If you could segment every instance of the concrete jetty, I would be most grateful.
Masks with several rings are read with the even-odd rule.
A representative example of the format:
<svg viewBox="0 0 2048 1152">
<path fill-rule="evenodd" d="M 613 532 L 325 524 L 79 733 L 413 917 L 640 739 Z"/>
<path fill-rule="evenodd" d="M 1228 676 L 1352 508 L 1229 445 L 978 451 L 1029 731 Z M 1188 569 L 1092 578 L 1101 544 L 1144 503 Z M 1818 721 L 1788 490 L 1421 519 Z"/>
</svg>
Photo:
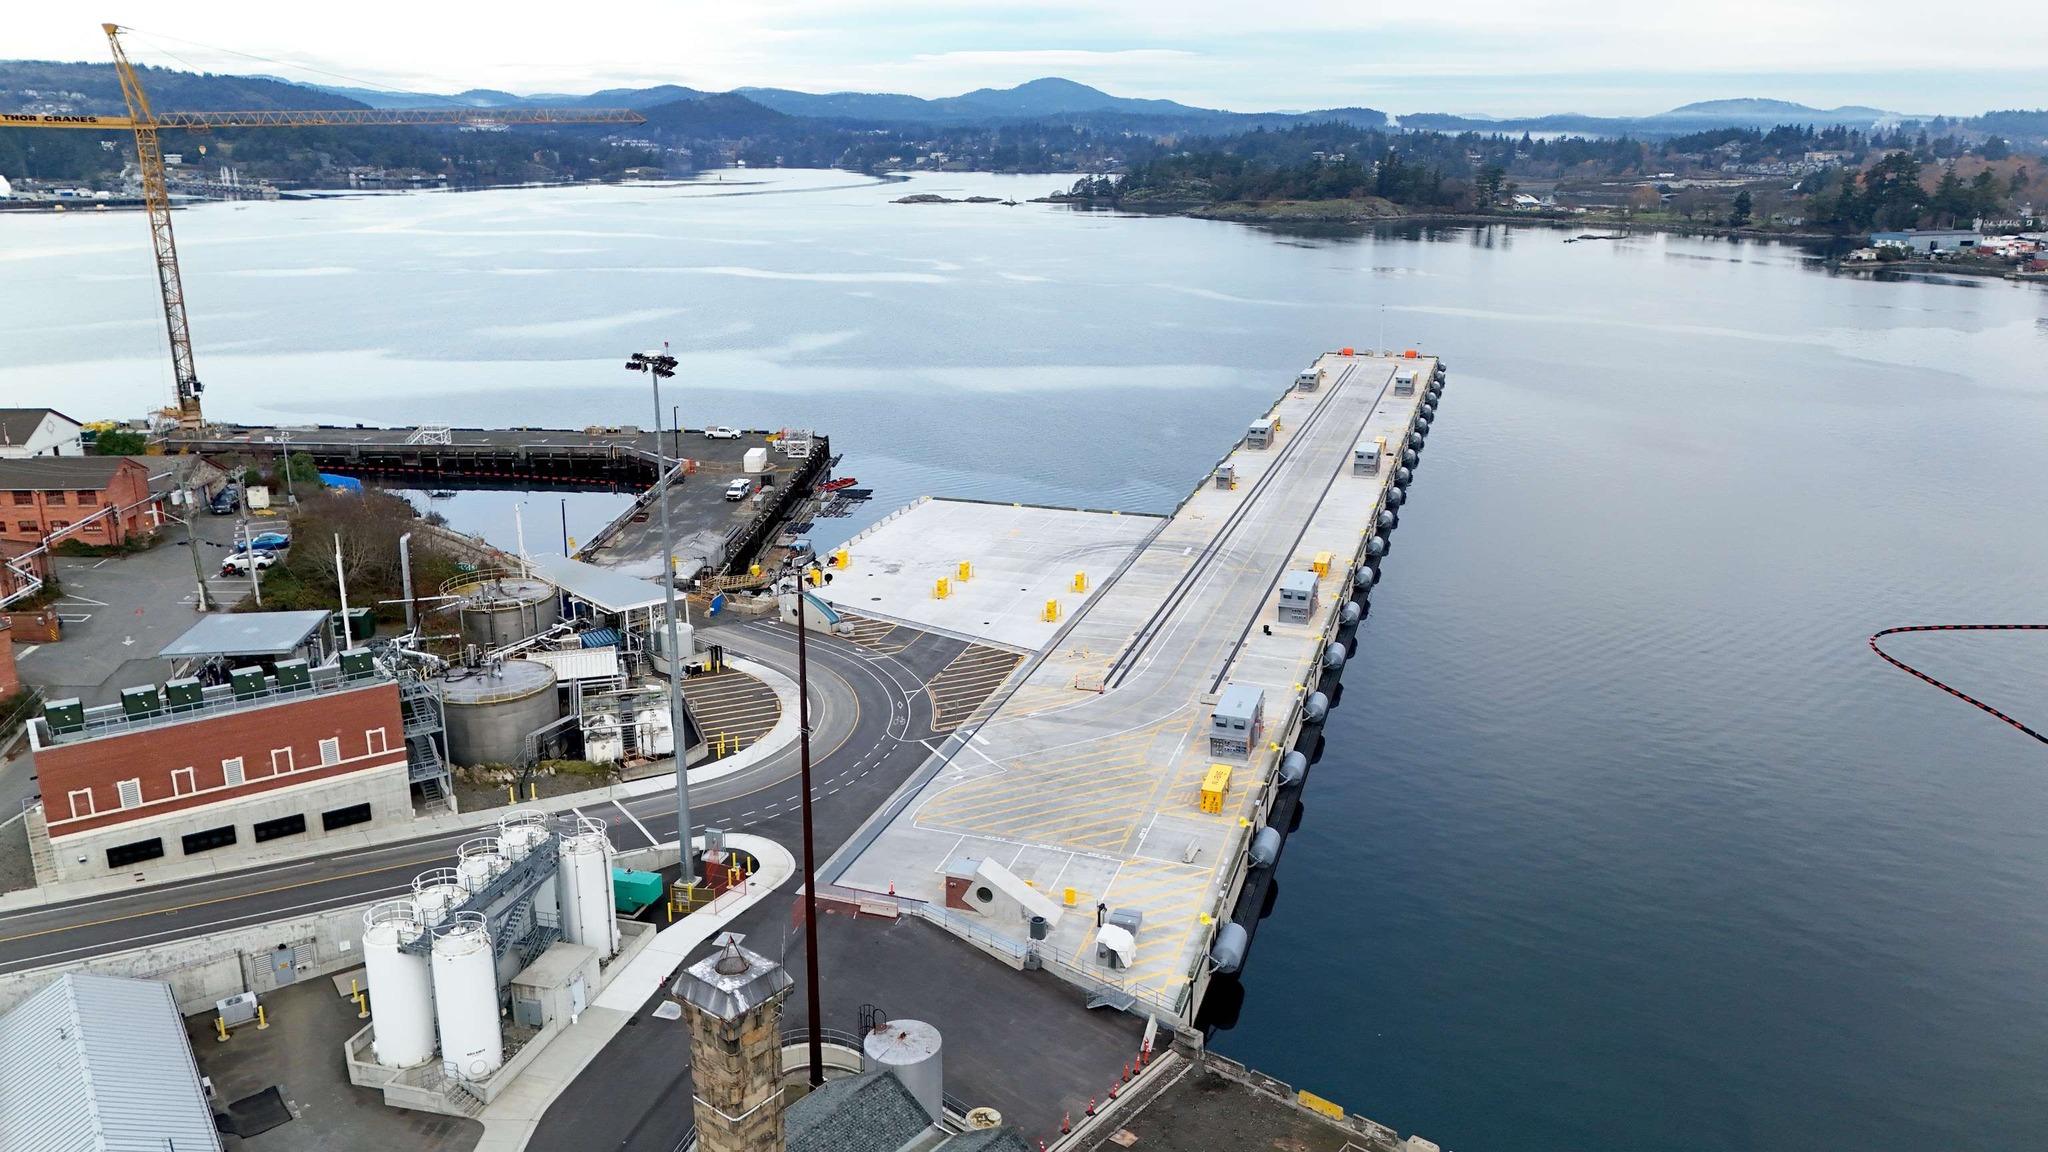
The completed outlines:
<svg viewBox="0 0 2048 1152">
<path fill-rule="evenodd" d="M 1382 513 L 1399 509 L 1404 452 L 1419 448 L 1438 362 L 1429 356 L 1332 353 L 1319 358 L 1202 483 L 1081 601 L 1003 688 L 833 861 L 823 877 L 843 890 L 896 895 L 905 907 L 1024 967 L 1041 966 L 1095 992 L 1097 1001 L 1189 1024 L 1213 967 L 1208 958 L 1217 931 L 1229 920 L 1247 873 L 1247 848 L 1267 822 L 1282 757 L 1296 739 L 1306 698 L 1340 673 L 1345 609 L 1385 548 Z M 1257 700 L 1260 715 L 1241 755 L 1210 739 L 1219 700 Z M 1102 956 L 1098 919 L 1136 920 L 1135 948 L 1112 967 Z M 846 562 L 856 572 L 864 561 L 857 541 Z M 1282 603 L 1283 588 L 1313 600 Z M 1036 940 L 1028 916 L 1045 916 Z"/>
</svg>

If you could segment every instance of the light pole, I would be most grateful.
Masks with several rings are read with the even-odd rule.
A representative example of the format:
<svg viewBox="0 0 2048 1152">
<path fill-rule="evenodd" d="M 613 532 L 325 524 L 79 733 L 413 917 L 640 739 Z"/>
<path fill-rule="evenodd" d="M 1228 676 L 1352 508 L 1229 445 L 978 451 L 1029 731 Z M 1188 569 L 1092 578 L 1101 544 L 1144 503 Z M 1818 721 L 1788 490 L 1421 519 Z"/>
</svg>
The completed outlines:
<svg viewBox="0 0 2048 1152">
<path fill-rule="evenodd" d="M 801 786 L 801 810 L 804 874 L 804 902 L 806 945 L 806 975 L 809 1004 L 808 1046 L 810 1086 L 815 1089 L 824 1083 L 822 1044 L 819 960 L 816 908 L 816 880 L 812 815 L 811 728 L 808 706 L 807 633 L 804 584 L 808 565 L 802 565 L 786 560 L 787 571 L 793 582 L 797 636 Z"/>
<path fill-rule="evenodd" d="M 666 352 L 666 344 L 661 352 L 632 353 L 625 365 L 625 369 L 648 374 L 652 382 L 655 422 L 653 441 L 657 465 L 656 493 L 660 507 L 660 534 L 666 614 L 664 650 L 667 656 L 680 862 L 685 877 L 694 874 L 686 763 L 687 757 L 685 711 L 680 685 L 680 661 L 675 592 L 675 571 L 667 492 L 669 469 L 661 446 L 660 380 L 674 377 L 678 361 Z"/>
<path fill-rule="evenodd" d="M 281 430 L 278 435 L 284 454 L 284 477 L 287 483 L 288 497 L 288 504 L 296 507 L 295 489 L 292 476 L 293 466 L 289 447 L 290 441 L 290 432 Z"/>
</svg>

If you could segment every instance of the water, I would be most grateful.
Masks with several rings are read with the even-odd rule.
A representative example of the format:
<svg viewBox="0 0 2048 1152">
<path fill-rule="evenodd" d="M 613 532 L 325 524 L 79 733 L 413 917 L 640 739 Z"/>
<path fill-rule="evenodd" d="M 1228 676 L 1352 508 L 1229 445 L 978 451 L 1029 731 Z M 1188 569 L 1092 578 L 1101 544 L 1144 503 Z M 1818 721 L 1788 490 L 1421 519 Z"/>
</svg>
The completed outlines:
<svg viewBox="0 0 2048 1152">
<path fill-rule="evenodd" d="M 1359 240 L 1292 239 L 1215 223 L 1086 215 L 1048 206 L 890 205 L 908 191 L 1040 195 L 1050 178 L 932 177 L 881 187 L 837 173 L 767 173 L 749 188 L 573 189 L 201 208 L 178 219 L 209 412 L 242 420 L 571 424 L 649 420 L 645 382 L 619 368 L 627 351 L 673 341 L 685 421 L 826 429 L 881 511 L 922 492 L 1135 509 L 1168 508 L 1316 349 L 1375 341 L 1442 351 L 1452 379 L 1281 876 L 1282 897 L 1254 947 L 1242 1023 L 1216 1040 L 1222 1051 L 1389 1124 L 1459 1149 L 2018 1148 L 2048 1129 L 2048 749 L 1880 663 L 1863 645 L 1868 632 L 1906 621 L 2048 619 L 2041 583 L 2048 488 L 2048 295 L 1995 281 L 1873 283 L 1821 274 L 1787 248 L 1663 238 L 1566 245 L 1554 231 L 1451 230 Z M 135 414 L 170 394 L 140 218 L 0 218 L 0 395 L 91 416 Z M 1896 637 L 1892 651 L 2036 724 L 2048 719 L 2048 639 L 1949 635 Z M 513 497 L 462 498 L 450 516 L 508 540 Z M 537 548 L 560 533 L 557 496 L 533 496 L 524 519 Z M 607 497 L 571 500 L 572 535 L 603 522 Z M 858 528 L 858 519 L 820 526 L 824 545 Z"/>
</svg>

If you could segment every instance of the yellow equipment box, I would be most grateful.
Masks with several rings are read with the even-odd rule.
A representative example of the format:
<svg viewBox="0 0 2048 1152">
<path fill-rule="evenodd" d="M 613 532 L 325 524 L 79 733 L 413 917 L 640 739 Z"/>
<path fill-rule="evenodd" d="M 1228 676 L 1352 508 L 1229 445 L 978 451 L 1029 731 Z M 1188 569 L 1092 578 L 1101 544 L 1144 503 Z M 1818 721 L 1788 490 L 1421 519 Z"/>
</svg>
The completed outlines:
<svg viewBox="0 0 2048 1152">
<path fill-rule="evenodd" d="M 1330 572 L 1334 557 L 1331 551 L 1323 551 L 1316 554 L 1313 564 L 1314 571 L 1320 577 L 1327 577 Z"/>
<path fill-rule="evenodd" d="M 1223 764 L 1213 764 L 1207 772 L 1202 784 L 1200 796 L 1200 811 L 1207 813 L 1222 813 L 1229 789 L 1232 772 L 1231 766 Z"/>
</svg>

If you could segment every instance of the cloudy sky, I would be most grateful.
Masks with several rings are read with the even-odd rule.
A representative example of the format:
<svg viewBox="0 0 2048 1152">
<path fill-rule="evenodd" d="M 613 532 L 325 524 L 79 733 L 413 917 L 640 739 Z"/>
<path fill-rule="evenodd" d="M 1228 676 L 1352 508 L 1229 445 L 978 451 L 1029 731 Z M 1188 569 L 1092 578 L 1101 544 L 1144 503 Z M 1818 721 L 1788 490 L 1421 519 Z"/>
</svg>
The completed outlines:
<svg viewBox="0 0 2048 1152">
<path fill-rule="evenodd" d="M 1175 0 L 612 0 L 587 5 L 353 0 L 345 5 L 305 5 L 266 0 L 192 0 L 137 6 L 135 0 L 25 0 L 0 23 L 0 58 L 105 60 L 102 19 L 135 20 L 134 55 L 147 63 L 442 92 L 482 86 L 532 94 L 671 82 L 718 90 L 745 85 L 942 95 L 1058 74 L 1115 92 L 1246 111 L 1364 105 L 1391 111 L 1649 113 L 1698 99 L 1766 95 L 1825 107 L 1856 102 L 1914 114 L 2048 106 L 2048 16 L 2040 0 L 1967 0 L 1959 10 L 1893 0 L 1731 0 L 1622 6 L 1610 0 L 1459 0 L 1437 5 L 1369 0 L 1293 0 L 1285 4 Z"/>
</svg>

